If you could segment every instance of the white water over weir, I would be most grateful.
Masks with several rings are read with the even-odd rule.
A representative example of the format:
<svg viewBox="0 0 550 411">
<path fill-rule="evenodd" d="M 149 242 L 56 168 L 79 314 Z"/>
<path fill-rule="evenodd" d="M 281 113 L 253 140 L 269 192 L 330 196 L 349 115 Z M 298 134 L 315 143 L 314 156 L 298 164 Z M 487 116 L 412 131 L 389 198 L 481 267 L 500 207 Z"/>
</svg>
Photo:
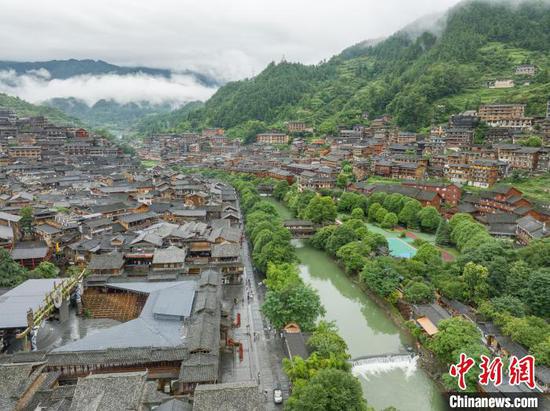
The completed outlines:
<svg viewBox="0 0 550 411">
<path fill-rule="evenodd" d="M 399 369 L 405 372 L 406 377 L 413 375 L 417 368 L 417 364 L 418 356 L 409 354 L 391 354 L 385 355 L 359 358 L 351 361 L 352 367 L 352 373 L 356 376 L 361 376 L 368 380 L 368 375 L 375 375 Z"/>
</svg>

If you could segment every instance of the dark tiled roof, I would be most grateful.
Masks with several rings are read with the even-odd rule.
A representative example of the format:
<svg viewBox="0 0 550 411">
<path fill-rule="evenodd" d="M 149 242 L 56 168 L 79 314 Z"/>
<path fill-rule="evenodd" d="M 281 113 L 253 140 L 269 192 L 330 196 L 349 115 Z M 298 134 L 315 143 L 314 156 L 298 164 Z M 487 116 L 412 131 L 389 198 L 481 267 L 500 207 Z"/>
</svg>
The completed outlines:
<svg viewBox="0 0 550 411">
<path fill-rule="evenodd" d="M 195 390 L 193 411 L 217 411 L 221 410 L 228 411 L 260 411 L 265 409 L 260 396 L 258 386 L 254 381 L 244 382 L 217 384 L 198 385 Z"/>
<path fill-rule="evenodd" d="M 88 266 L 88 269 L 93 270 L 99 270 L 120 269 L 124 264 L 123 254 L 117 252 L 113 252 L 109 254 L 96 254 L 92 255 L 91 260 Z"/>
<path fill-rule="evenodd" d="M 238 257 L 240 254 L 240 244 L 213 244 L 211 254 L 213 258 L 234 257 Z"/>
<path fill-rule="evenodd" d="M 93 351 L 54 352 L 47 354 L 47 364 L 53 366 L 76 365 L 103 364 L 145 364 L 153 362 L 168 361 L 180 361 L 188 356 L 188 349 L 180 345 L 180 347 L 158 348 L 122 348 Z"/>
<path fill-rule="evenodd" d="M 182 362 L 180 370 L 179 381 L 185 383 L 214 382 L 218 380 L 218 371 L 219 359 L 217 354 L 211 354 L 198 353 L 189 355 L 189 358 Z"/>
<path fill-rule="evenodd" d="M 45 242 L 39 241 L 41 242 L 24 242 L 16 244 L 15 248 L 11 251 L 11 255 L 14 260 L 35 259 L 41 259 L 46 257 L 48 253 L 49 249 Z"/>
<path fill-rule="evenodd" d="M 79 378 L 76 387 L 71 405 L 71 411 L 89 411 L 91 408 L 106 411 L 131 410 L 137 410 L 141 408 L 141 400 L 146 380 L 147 372 L 127 372 L 129 373 L 105 374 L 93 374 L 83 378 Z"/>
<path fill-rule="evenodd" d="M 436 327 L 440 321 L 444 320 L 451 317 L 450 313 L 446 311 L 443 307 L 435 303 L 431 304 L 427 304 L 419 305 L 414 306 L 415 315 L 418 317 L 427 317 Z"/>
<path fill-rule="evenodd" d="M 119 220 L 126 223 L 131 223 L 141 221 L 148 219 L 154 218 L 158 216 L 155 212 L 149 211 L 151 212 L 141 213 L 136 213 L 119 217 Z"/>
<path fill-rule="evenodd" d="M 170 399 L 159 406 L 155 408 L 155 411 L 191 411 L 192 409 L 192 405 L 188 402 L 181 401 L 177 399 Z"/>
</svg>

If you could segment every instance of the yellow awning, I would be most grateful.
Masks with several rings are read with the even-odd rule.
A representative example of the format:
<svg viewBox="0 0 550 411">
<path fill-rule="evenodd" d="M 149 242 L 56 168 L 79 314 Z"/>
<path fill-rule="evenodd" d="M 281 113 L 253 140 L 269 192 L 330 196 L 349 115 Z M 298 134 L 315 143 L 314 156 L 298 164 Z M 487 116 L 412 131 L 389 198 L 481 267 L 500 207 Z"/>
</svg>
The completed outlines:
<svg viewBox="0 0 550 411">
<path fill-rule="evenodd" d="M 438 328 L 433 324 L 429 318 L 425 317 L 421 317 L 416 320 L 417 322 L 423 329 L 427 334 L 431 336 L 437 333 L 438 332 Z"/>
</svg>

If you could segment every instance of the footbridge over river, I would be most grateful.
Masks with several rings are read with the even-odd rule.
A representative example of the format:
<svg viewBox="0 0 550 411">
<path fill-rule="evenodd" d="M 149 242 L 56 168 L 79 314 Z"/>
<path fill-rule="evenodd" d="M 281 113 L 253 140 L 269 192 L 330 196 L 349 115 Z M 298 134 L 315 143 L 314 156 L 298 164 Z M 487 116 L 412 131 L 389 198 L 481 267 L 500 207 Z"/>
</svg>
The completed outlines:
<svg viewBox="0 0 550 411">
<path fill-rule="evenodd" d="M 314 235 L 316 231 L 316 227 L 312 222 L 307 220 L 293 219 L 288 219 L 283 222 L 283 226 L 289 230 L 295 239 L 305 239 L 310 237 Z"/>
</svg>

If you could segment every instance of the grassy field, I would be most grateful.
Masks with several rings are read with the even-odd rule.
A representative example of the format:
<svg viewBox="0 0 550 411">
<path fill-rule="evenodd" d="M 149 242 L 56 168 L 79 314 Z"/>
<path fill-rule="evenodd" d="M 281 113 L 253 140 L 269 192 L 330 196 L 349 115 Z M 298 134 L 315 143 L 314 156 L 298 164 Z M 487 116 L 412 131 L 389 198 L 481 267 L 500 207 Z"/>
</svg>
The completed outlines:
<svg viewBox="0 0 550 411">
<path fill-rule="evenodd" d="M 159 162 L 155 160 L 142 160 L 141 163 L 144 167 L 148 168 L 152 168 L 156 166 Z"/>
<path fill-rule="evenodd" d="M 519 182 L 515 181 L 506 181 L 510 184 L 517 188 L 524 193 L 525 197 L 533 200 L 542 202 L 546 203 L 550 203 L 550 174 L 545 174 L 547 175 L 536 177 L 531 177 L 523 179 Z"/>
</svg>

